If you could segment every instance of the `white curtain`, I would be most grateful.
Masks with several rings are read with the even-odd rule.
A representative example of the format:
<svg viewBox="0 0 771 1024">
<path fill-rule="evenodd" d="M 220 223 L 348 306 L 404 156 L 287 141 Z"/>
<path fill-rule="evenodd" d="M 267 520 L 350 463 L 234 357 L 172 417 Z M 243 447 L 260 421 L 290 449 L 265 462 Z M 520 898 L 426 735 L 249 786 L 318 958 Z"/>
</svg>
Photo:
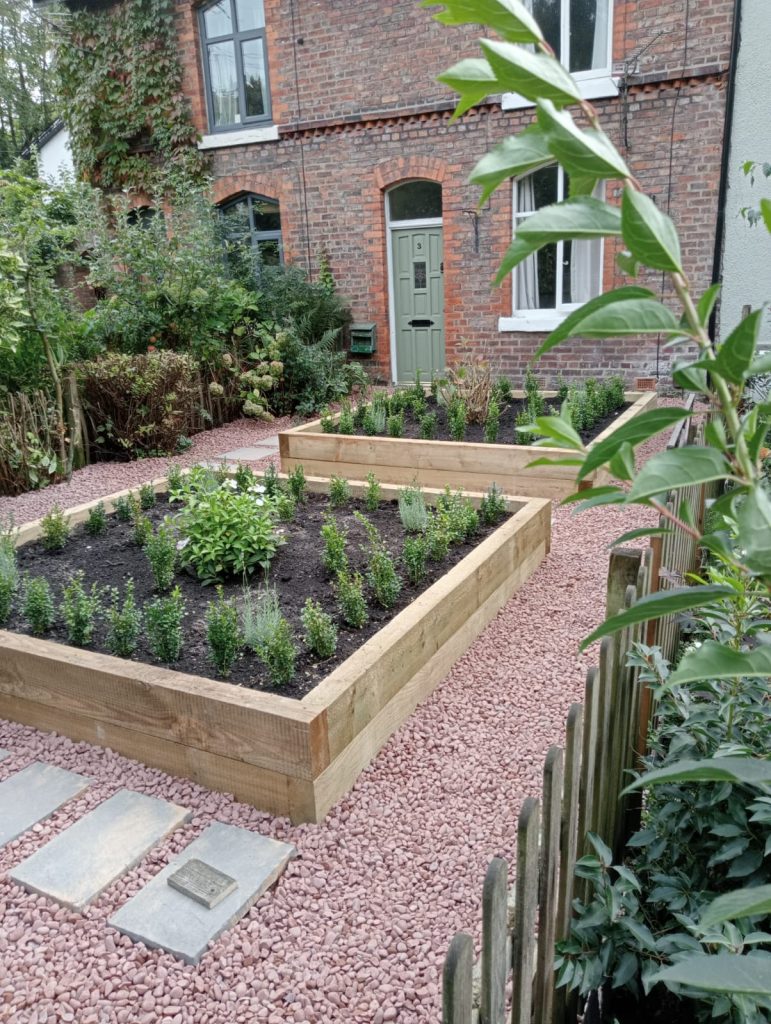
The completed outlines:
<svg viewBox="0 0 771 1024">
<path fill-rule="evenodd" d="M 537 259 L 537 254 L 532 254 L 516 268 L 516 308 L 520 310 L 525 309 L 538 309 L 540 304 L 539 297 Z M 535 211 L 534 177 L 530 175 L 518 181 L 516 185 L 517 205 L 517 214 Z M 520 224 L 518 219 L 515 224 Z"/>
<path fill-rule="evenodd" d="M 575 303 L 583 303 L 599 294 L 601 246 L 600 240 L 575 240 L 571 242 L 570 275 L 570 302 Z"/>
</svg>

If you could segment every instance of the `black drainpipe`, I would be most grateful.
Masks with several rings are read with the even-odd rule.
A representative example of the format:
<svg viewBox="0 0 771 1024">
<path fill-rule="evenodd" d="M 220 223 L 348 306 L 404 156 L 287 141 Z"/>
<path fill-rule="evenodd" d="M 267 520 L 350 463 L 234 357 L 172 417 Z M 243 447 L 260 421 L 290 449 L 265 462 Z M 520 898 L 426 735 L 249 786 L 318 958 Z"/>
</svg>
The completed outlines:
<svg viewBox="0 0 771 1024">
<path fill-rule="evenodd" d="M 734 17 L 731 43 L 728 86 L 727 91 L 723 136 L 721 165 L 716 222 L 715 243 L 713 258 L 712 284 L 719 283 L 721 276 L 723 246 L 725 233 L 725 216 L 728 187 L 730 151 L 735 100 L 736 82 L 740 45 L 742 6 L 742 0 L 734 0 Z M 709 319 L 709 338 L 714 342 L 716 338 L 717 304 Z"/>
</svg>

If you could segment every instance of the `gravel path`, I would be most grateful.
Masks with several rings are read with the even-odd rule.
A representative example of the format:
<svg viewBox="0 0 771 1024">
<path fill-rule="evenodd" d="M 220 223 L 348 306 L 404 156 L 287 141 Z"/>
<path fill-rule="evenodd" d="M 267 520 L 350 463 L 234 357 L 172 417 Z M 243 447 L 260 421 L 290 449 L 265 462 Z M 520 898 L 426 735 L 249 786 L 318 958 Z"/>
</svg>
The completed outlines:
<svg viewBox="0 0 771 1024">
<path fill-rule="evenodd" d="M 182 803 L 195 812 L 184 839 L 171 837 L 81 915 L 61 909 L 6 882 L 0 882 L 0 1020 L 9 1024 L 251 1024 L 255 1021 L 365 1024 L 434 1022 L 440 1019 L 441 966 L 449 941 L 459 927 L 478 931 L 482 879 L 491 856 L 514 857 L 517 812 L 525 795 L 538 795 L 544 754 L 551 744 L 562 741 L 566 710 L 580 697 L 590 656 L 576 654 L 578 642 L 602 617 L 608 544 L 619 532 L 652 521 L 646 510 L 607 508 L 576 518 L 566 509 L 555 509 L 552 554 L 494 620 L 435 692 L 407 721 L 322 824 L 296 827 L 187 781 L 176 779 L 105 750 L 0 721 L 0 745 L 15 753 L 0 765 L 0 779 L 37 758 L 85 773 L 96 781 L 82 797 L 0 852 L 1 874 L 122 785 Z M 300 854 L 272 891 L 193 968 L 126 940 L 104 924 L 112 912 L 212 820 L 235 823 L 296 844 Z M 62 504 L 104 493 L 106 478 L 111 488 L 146 478 L 149 464 L 87 469 L 56 496 Z M 202 435 L 185 462 L 254 441 L 262 427 L 249 423 Z M 0 505 L 17 508 L 17 522 L 43 511 L 54 490 Z"/>
</svg>

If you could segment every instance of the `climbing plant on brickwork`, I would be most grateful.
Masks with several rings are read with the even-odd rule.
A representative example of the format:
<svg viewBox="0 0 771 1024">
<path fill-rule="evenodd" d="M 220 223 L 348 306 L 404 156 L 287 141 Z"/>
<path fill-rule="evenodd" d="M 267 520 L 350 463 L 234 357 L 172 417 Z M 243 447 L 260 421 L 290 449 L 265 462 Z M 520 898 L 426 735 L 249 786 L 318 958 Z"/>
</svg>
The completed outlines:
<svg viewBox="0 0 771 1024">
<path fill-rule="evenodd" d="M 134 189 L 150 195 L 167 194 L 205 179 L 205 162 L 196 145 L 196 132 L 182 88 L 182 73 L 170 0 L 127 0 L 106 10 L 76 12 L 63 23 L 67 38 L 58 48 L 57 67 L 61 93 L 80 174 L 105 190 Z"/>
</svg>

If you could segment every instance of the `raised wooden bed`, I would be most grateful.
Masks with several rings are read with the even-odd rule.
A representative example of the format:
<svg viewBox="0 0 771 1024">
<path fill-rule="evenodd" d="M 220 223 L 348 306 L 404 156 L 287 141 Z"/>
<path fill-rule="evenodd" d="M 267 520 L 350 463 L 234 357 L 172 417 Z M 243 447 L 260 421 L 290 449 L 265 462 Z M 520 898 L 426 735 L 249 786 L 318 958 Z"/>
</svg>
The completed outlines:
<svg viewBox="0 0 771 1024">
<path fill-rule="evenodd" d="M 509 498 L 513 515 L 299 701 L 0 630 L 0 717 L 110 748 L 152 766 L 226 792 L 267 811 L 301 821 L 320 821 L 399 726 L 430 692 L 512 594 L 529 577 L 549 551 L 551 508 L 543 499 Z M 20 529 L 20 545 L 41 535 L 37 521 Z M 83 521 L 96 501 L 68 511 L 74 523 Z M 328 481 L 309 478 L 311 490 L 326 492 Z M 103 499 L 109 512 L 119 494 Z M 167 482 L 158 479 L 153 486 L 162 493 Z M 352 490 L 360 494 L 364 485 L 353 483 Z M 398 489 L 383 487 L 384 497 Z M 440 491 L 425 491 L 429 500 Z"/>
<path fill-rule="evenodd" d="M 320 419 L 279 433 L 281 467 L 284 473 L 302 464 L 305 474 L 326 477 L 337 475 L 359 480 L 371 470 L 382 483 L 407 484 L 417 480 L 422 486 L 438 487 L 449 486 L 472 491 L 485 491 L 494 481 L 505 493 L 530 495 L 549 498 L 563 498 L 575 490 L 575 469 L 570 466 L 542 466 L 526 468 L 531 461 L 544 456 L 558 457 L 572 454 L 568 449 L 469 442 L 329 434 L 321 432 Z M 589 445 L 595 445 L 618 427 L 640 413 L 656 406 L 656 392 L 626 392 L 626 400 L 633 404 Z M 607 481 L 607 472 L 597 471 L 582 482 L 581 489 L 597 486 Z M 546 398 L 554 397 L 556 392 L 543 392 Z M 523 392 L 514 392 L 515 397 L 522 398 Z"/>
</svg>

